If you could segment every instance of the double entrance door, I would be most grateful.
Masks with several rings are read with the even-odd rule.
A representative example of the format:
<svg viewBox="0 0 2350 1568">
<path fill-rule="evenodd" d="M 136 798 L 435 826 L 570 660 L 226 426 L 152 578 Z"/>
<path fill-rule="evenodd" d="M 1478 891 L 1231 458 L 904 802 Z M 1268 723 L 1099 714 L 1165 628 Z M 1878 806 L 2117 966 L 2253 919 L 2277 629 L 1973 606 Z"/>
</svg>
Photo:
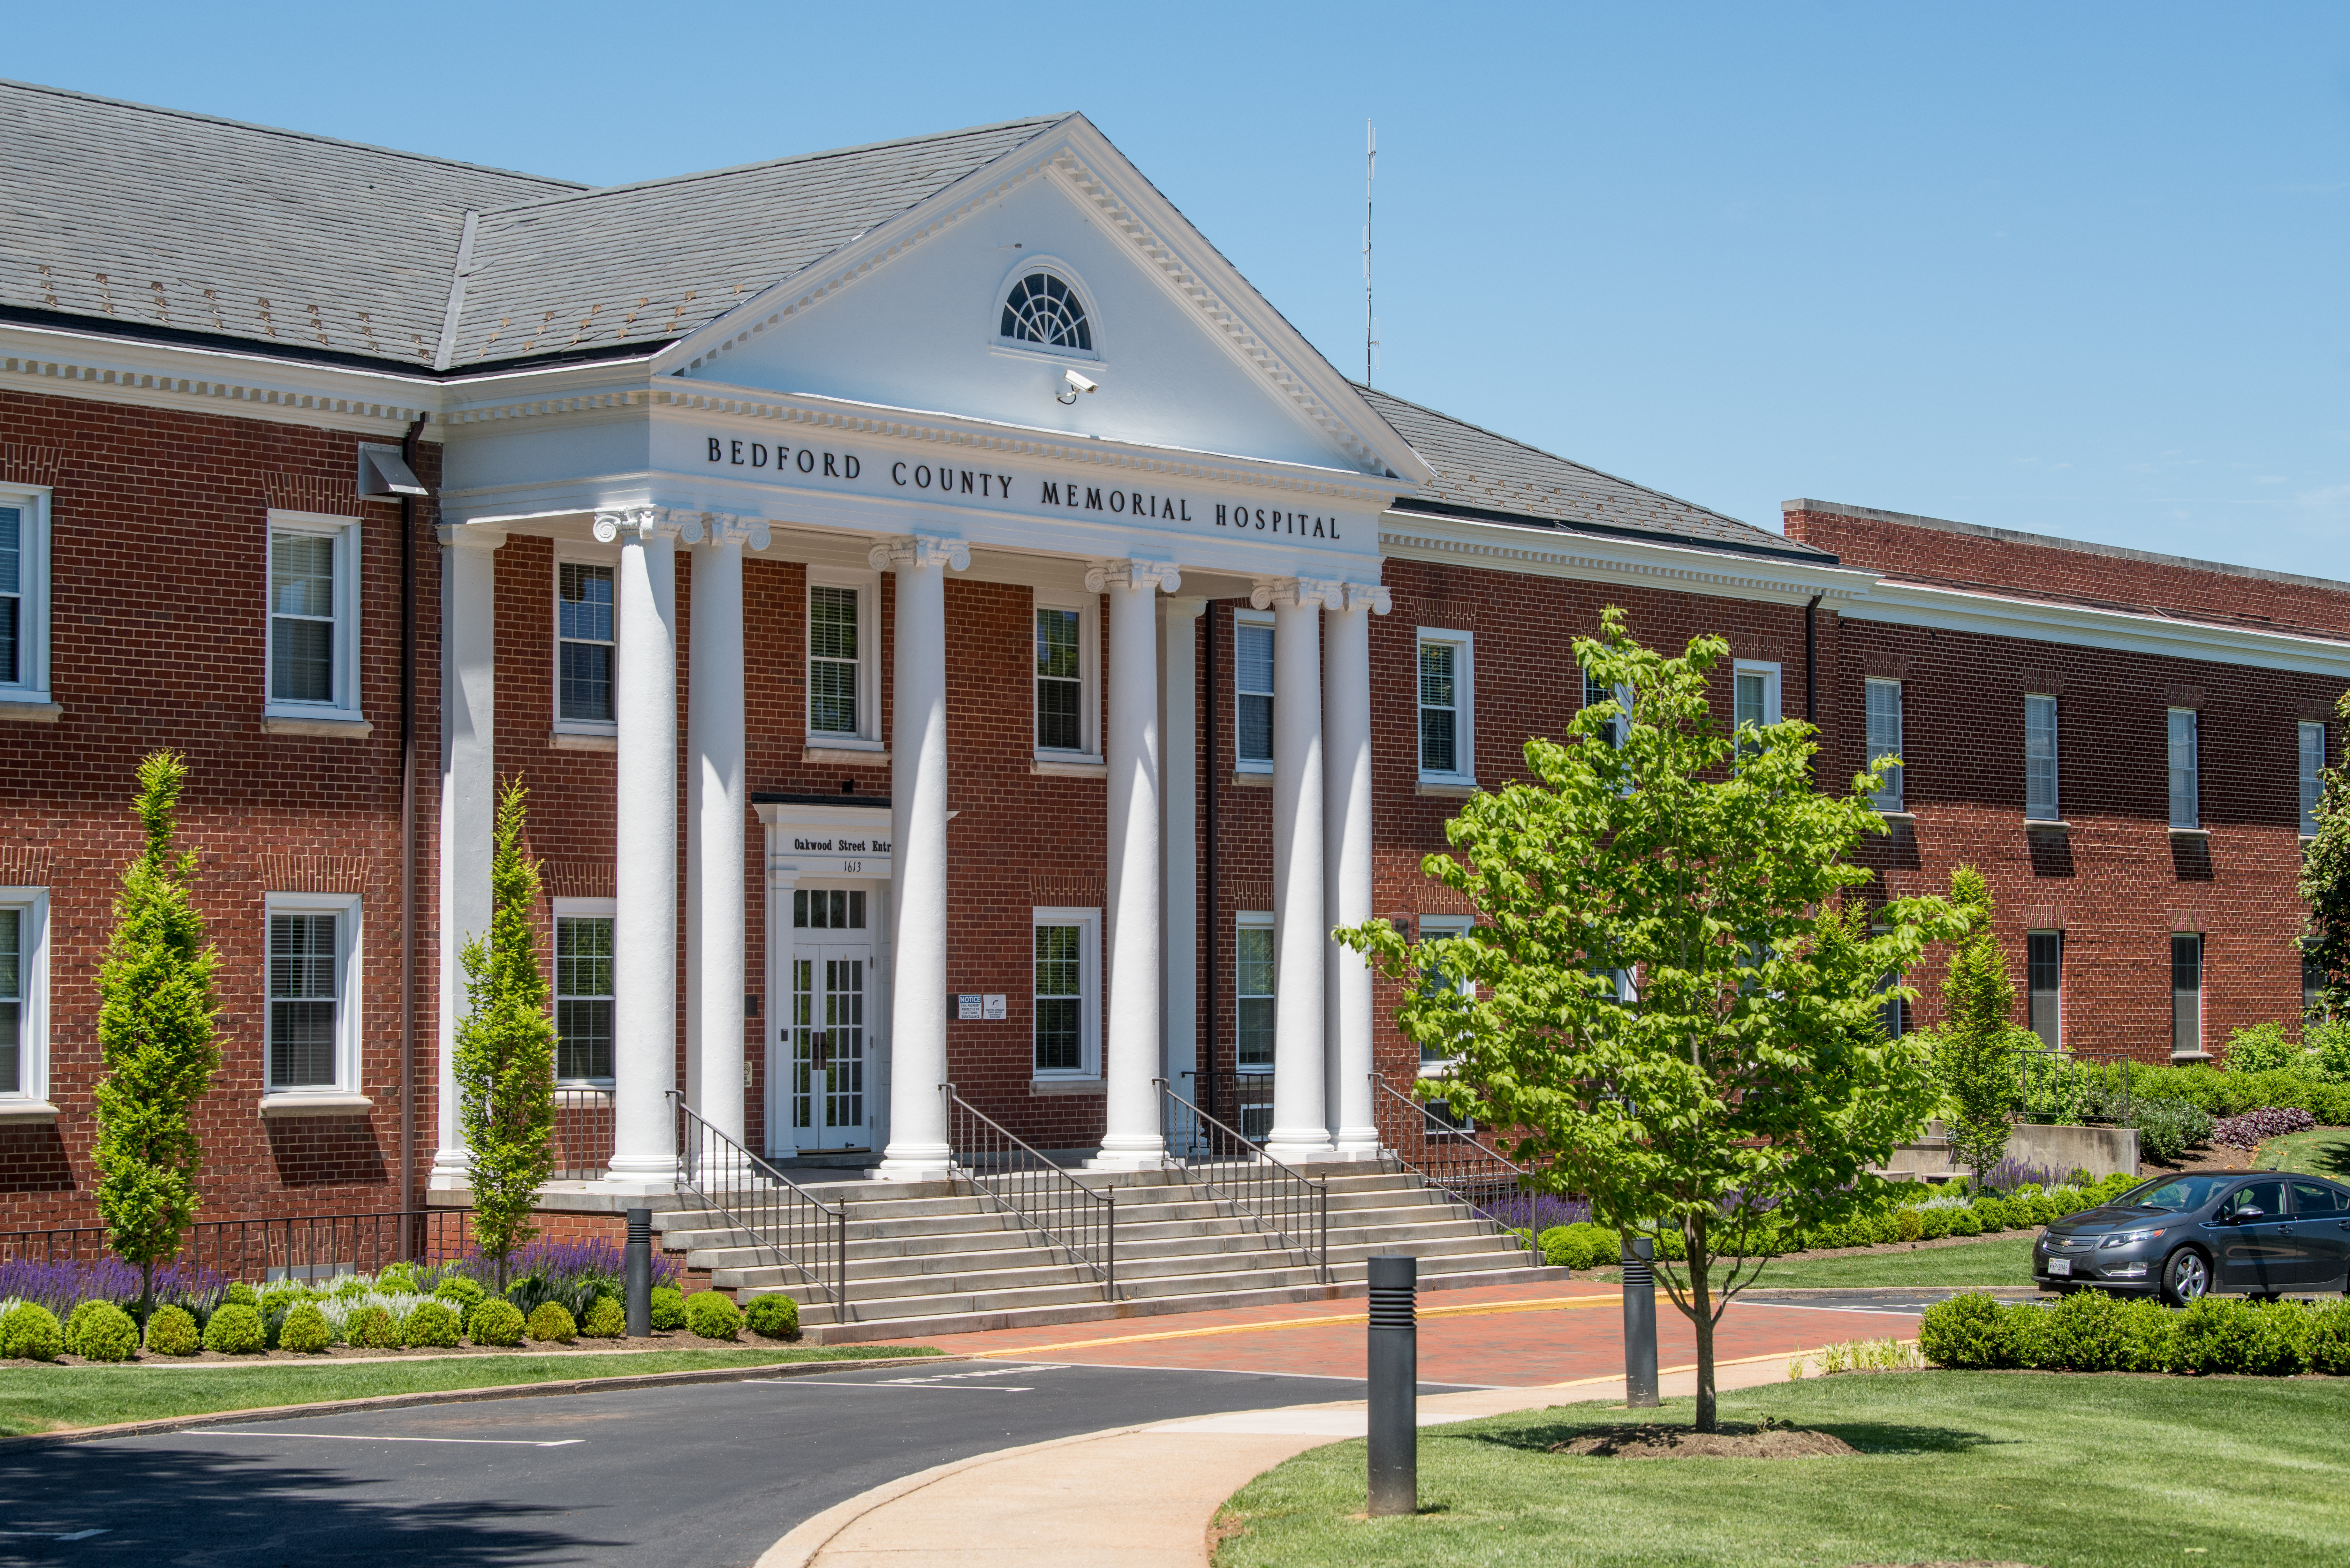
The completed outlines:
<svg viewBox="0 0 2350 1568">
<path fill-rule="evenodd" d="M 879 988 L 867 891 L 859 888 L 802 888 L 794 889 L 790 950 L 785 973 L 786 1007 L 775 1045 L 783 1071 L 782 1118 L 788 1135 L 786 1152 L 801 1155 L 871 1151 L 874 1102 L 868 1070 L 879 1059 Z"/>
</svg>

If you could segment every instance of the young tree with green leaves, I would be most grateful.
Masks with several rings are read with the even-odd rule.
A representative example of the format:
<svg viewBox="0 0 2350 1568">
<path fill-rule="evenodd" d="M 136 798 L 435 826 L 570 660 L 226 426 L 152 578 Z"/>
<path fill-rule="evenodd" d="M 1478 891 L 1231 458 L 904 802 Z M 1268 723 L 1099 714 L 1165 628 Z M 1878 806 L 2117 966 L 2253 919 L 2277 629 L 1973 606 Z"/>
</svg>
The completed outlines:
<svg viewBox="0 0 2350 1568">
<path fill-rule="evenodd" d="M 2317 833 L 2305 846 L 2298 889 L 2311 911 L 2301 945 L 2302 959 L 2316 971 L 2318 987 L 2314 1022 L 2350 1016 L 2350 691 L 2345 691 L 2335 706 L 2344 739 L 2340 761 L 2320 770 L 2321 794 L 2314 810 Z"/>
<path fill-rule="evenodd" d="M 1992 922 L 1992 898 L 1985 879 L 1971 866 L 1960 865 L 1952 873 L 1950 900 L 1970 922 L 1942 984 L 1947 1017 L 1931 1036 L 1935 1066 L 1949 1102 L 1950 1142 L 1955 1161 L 1969 1168 L 1979 1189 L 2004 1153 L 2019 1094 L 2018 1062 L 2036 1037 L 2013 1021 L 2015 991 Z"/>
<path fill-rule="evenodd" d="M 459 1120 L 467 1145 L 476 1246 L 497 1264 L 499 1289 L 504 1289 L 509 1259 L 537 1233 L 528 1219 L 553 1168 L 555 1029 L 549 1014 L 549 992 L 539 963 L 533 919 L 541 888 L 537 866 L 522 853 L 528 792 L 515 779 L 501 792 L 495 819 L 491 881 L 493 904 L 491 931 L 468 937 L 461 951 L 469 1011 L 457 1024 L 453 1068 L 459 1095 Z"/>
<path fill-rule="evenodd" d="M 1845 897 L 1872 877 L 1848 858 L 1862 834 L 1885 830 L 1869 800 L 1883 764 L 1841 796 L 1814 791 L 1813 728 L 1794 720 L 1731 734 L 1713 717 L 1708 679 L 1730 651 L 1721 638 L 1697 637 L 1677 659 L 1640 647 L 1611 607 L 1599 639 L 1577 639 L 1575 656 L 1595 687 L 1632 693 L 1628 716 L 1612 701 L 1584 709 L 1565 742 L 1532 739 L 1523 753 L 1536 781 L 1471 797 L 1446 828 L 1456 853 L 1429 856 L 1424 871 L 1470 898 L 1480 919 L 1468 934 L 1409 943 L 1382 919 L 1336 934 L 1404 984 L 1403 1033 L 1458 1061 L 1435 1088 L 1456 1110 L 1489 1122 L 1539 1189 L 1587 1196 L 1596 1220 L 1637 1236 L 1677 1232 L 1686 1262 L 1659 1265 L 1674 1302 L 1697 1331 L 1699 1430 L 1715 1430 L 1714 1336 L 1721 1312 L 1760 1269 L 1766 1238 L 1778 1225 L 1846 1216 L 1896 1147 L 1918 1135 L 1936 1098 L 1923 1053 L 1883 1033 L 1879 983 L 1960 925 L 1939 898 L 1900 899 L 1870 909 Z M 1430 974 L 1475 982 L 1423 986 Z"/>
<path fill-rule="evenodd" d="M 189 771 L 180 754 L 161 750 L 140 763 L 135 809 L 145 833 L 145 846 L 125 869 L 114 909 L 115 923 L 99 976 L 99 1035 L 104 1073 L 96 1087 L 98 1208 L 116 1255 L 141 1271 L 140 1322 L 151 1305 L 153 1268 L 175 1255 L 201 1205 L 195 1184 L 203 1155 L 189 1113 L 208 1090 L 221 1057 L 213 1034 L 219 1006 L 213 991 L 217 959 L 189 891 L 197 868 L 194 851 L 175 852 L 176 807 Z"/>
</svg>

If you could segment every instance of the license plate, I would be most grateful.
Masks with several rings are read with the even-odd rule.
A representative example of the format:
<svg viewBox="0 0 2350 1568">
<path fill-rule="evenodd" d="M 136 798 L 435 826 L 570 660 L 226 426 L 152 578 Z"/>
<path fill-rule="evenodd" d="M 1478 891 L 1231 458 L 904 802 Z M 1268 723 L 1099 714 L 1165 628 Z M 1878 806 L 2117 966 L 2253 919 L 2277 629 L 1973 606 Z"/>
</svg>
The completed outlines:
<svg viewBox="0 0 2350 1568">
<path fill-rule="evenodd" d="M 2062 1258 L 2052 1258 L 2047 1261 L 2047 1271 L 2053 1276 L 2070 1276 L 2073 1271 L 2072 1260 Z"/>
</svg>

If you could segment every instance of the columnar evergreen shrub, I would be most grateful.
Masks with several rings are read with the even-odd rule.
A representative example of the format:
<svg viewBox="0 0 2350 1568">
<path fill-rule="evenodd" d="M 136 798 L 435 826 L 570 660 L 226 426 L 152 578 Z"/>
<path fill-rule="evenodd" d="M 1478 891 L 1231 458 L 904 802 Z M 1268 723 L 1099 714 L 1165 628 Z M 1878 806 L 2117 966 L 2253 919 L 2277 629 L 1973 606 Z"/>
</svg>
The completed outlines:
<svg viewBox="0 0 2350 1568">
<path fill-rule="evenodd" d="M 302 1303 L 288 1311 L 279 1327 L 278 1346 L 290 1352 L 307 1355 L 321 1354 L 328 1350 L 333 1340 L 332 1329 L 323 1313 L 313 1303 Z"/>
<path fill-rule="evenodd" d="M 541 1304 L 530 1314 L 526 1322 L 525 1332 L 528 1338 L 544 1343 L 572 1344 L 577 1336 L 577 1327 L 571 1313 L 560 1303 L 550 1301 Z"/>
<path fill-rule="evenodd" d="M 114 909 L 115 923 L 99 977 L 99 1039 L 103 1072 L 95 1090 L 98 1135 L 92 1158 L 100 1177 L 95 1200 L 114 1252 L 141 1272 L 141 1310 L 153 1302 L 153 1270 L 178 1251 L 182 1233 L 197 1215 L 201 1150 L 188 1113 L 208 1090 L 220 1056 L 213 1034 L 218 1007 L 212 987 L 217 959 L 189 893 L 197 858 L 192 851 L 175 854 L 176 806 L 188 770 L 178 753 L 153 753 L 140 763 L 137 811 L 145 834 L 145 846 L 125 870 Z"/>
<path fill-rule="evenodd" d="M 213 1314 L 205 1328 L 203 1338 L 204 1348 L 216 1354 L 235 1355 L 258 1354 L 265 1348 L 265 1325 L 256 1306 L 229 1303 Z"/>
<path fill-rule="evenodd" d="M 655 1330 L 674 1330 L 687 1326 L 683 1292 L 673 1286 L 655 1286 L 650 1293 L 650 1326 Z"/>
<path fill-rule="evenodd" d="M 741 1324 L 741 1310 L 731 1298 L 717 1291 L 704 1291 L 697 1293 L 685 1301 L 686 1326 L 693 1333 L 704 1338 L 729 1340 L 735 1339 Z"/>
<path fill-rule="evenodd" d="M 470 1335 L 477 1345 L 508 1347 L 520 1345 L 526 1326 L 522 1313 L 511 1303 L 500 1298 L 493 1297 L 484 1301 L 473 1309 L 470 1318 Z"/>
<path fill-rule="evenodd" d="M 1962 865 L 1952 873 L 1950 902 L 1968 914 L 1971 925 L 1953 958 L 1943 985 L 1947 1016 L 1935 1043 L 1935 1064 L 1949 1106 L 1949 1129 L 1954 1159 L 1972 1170 L 1979 1187 L 2004 1152 L 2016 1099 L 2018 1054 L 2032 1036 L 2013 1022 L 2014 989 L 1993 923 L 1992 898 L 1986 880 L 1973 867 Z"/>
<path fill-rule="evenodd" d="M 411 1310 L 401 1326 L 402 1343 L 411 1348 L 453 1348 L 460 1343 L 461 1326 L 458 1312 L 449 1304 L 428 1298 Z"/>
<path fill-rule="evenodd" d="M 625 1306 L 619 1299 L 607 1295 L 597 1299 L 578 1330 L 583 1337 L 614 1339 L 624 1337 L 627 1331 Z"/>
<path fill-rule="evenodd" d="M 745 1321 L 752 1331 L 765 1338 L 789 1340 L 799 1336 L 799 1311 L 796 1302 L 790 1296 L 779 1293 L 761 1294 L 754 1299 L 745 1314 Z"/>
<path fill-rule="evenodd" d="M 119 1362 L 128 1359 L 138 1348 L 140 1334 L 135 1322 L 114 1303 L 91 1300 L 78 1304 L 68 1320 L 63 1334 L 63 1350 L 95 1362 Z"/>
<path fill-rule="evenodd" d="M 390 1349 L 399 1347 L 401 1342 L 399 1324 L 390 1312 L 381 1306 L 368 1305 L 352 1312 L 344 1322 L 344 1333 L 347 1343 L 355 1348 L 369 1349 Z"/>
<path fill-rule="evenodd" d="M 156 1308 L 148 1319 L 145 1334 L 146 1348 L 152 1354 L 178 1356 L 195 1355 L 202 1347 L 201 1334 L 193 1316 L 179 1305 L 167 1304 Z"/>
</svg>

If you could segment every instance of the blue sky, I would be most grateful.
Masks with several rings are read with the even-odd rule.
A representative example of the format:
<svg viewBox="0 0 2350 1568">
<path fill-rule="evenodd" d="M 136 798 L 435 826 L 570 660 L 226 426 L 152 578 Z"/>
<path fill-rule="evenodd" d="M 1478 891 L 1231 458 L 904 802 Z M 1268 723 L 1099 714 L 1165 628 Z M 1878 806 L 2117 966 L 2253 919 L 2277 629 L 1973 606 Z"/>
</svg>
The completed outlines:
<svg viewBox="0 0 2350 1568">
<path fill-rule="evenodd" d="M 1362 126 L 1378 121 L 1380 386 L 1765 526 L 1800 495 L 2350 578 L 2350 7 L 2101 5 L 1275 6 L 897 5 L 884 8 L 443 5 L 398 7 L 115 5 L 35 8 L 12 19 L 0 75 L 605 183 L 1054 110 L 1087 112 L 1342 369 L 1361 373 Z"/>
</svg>

